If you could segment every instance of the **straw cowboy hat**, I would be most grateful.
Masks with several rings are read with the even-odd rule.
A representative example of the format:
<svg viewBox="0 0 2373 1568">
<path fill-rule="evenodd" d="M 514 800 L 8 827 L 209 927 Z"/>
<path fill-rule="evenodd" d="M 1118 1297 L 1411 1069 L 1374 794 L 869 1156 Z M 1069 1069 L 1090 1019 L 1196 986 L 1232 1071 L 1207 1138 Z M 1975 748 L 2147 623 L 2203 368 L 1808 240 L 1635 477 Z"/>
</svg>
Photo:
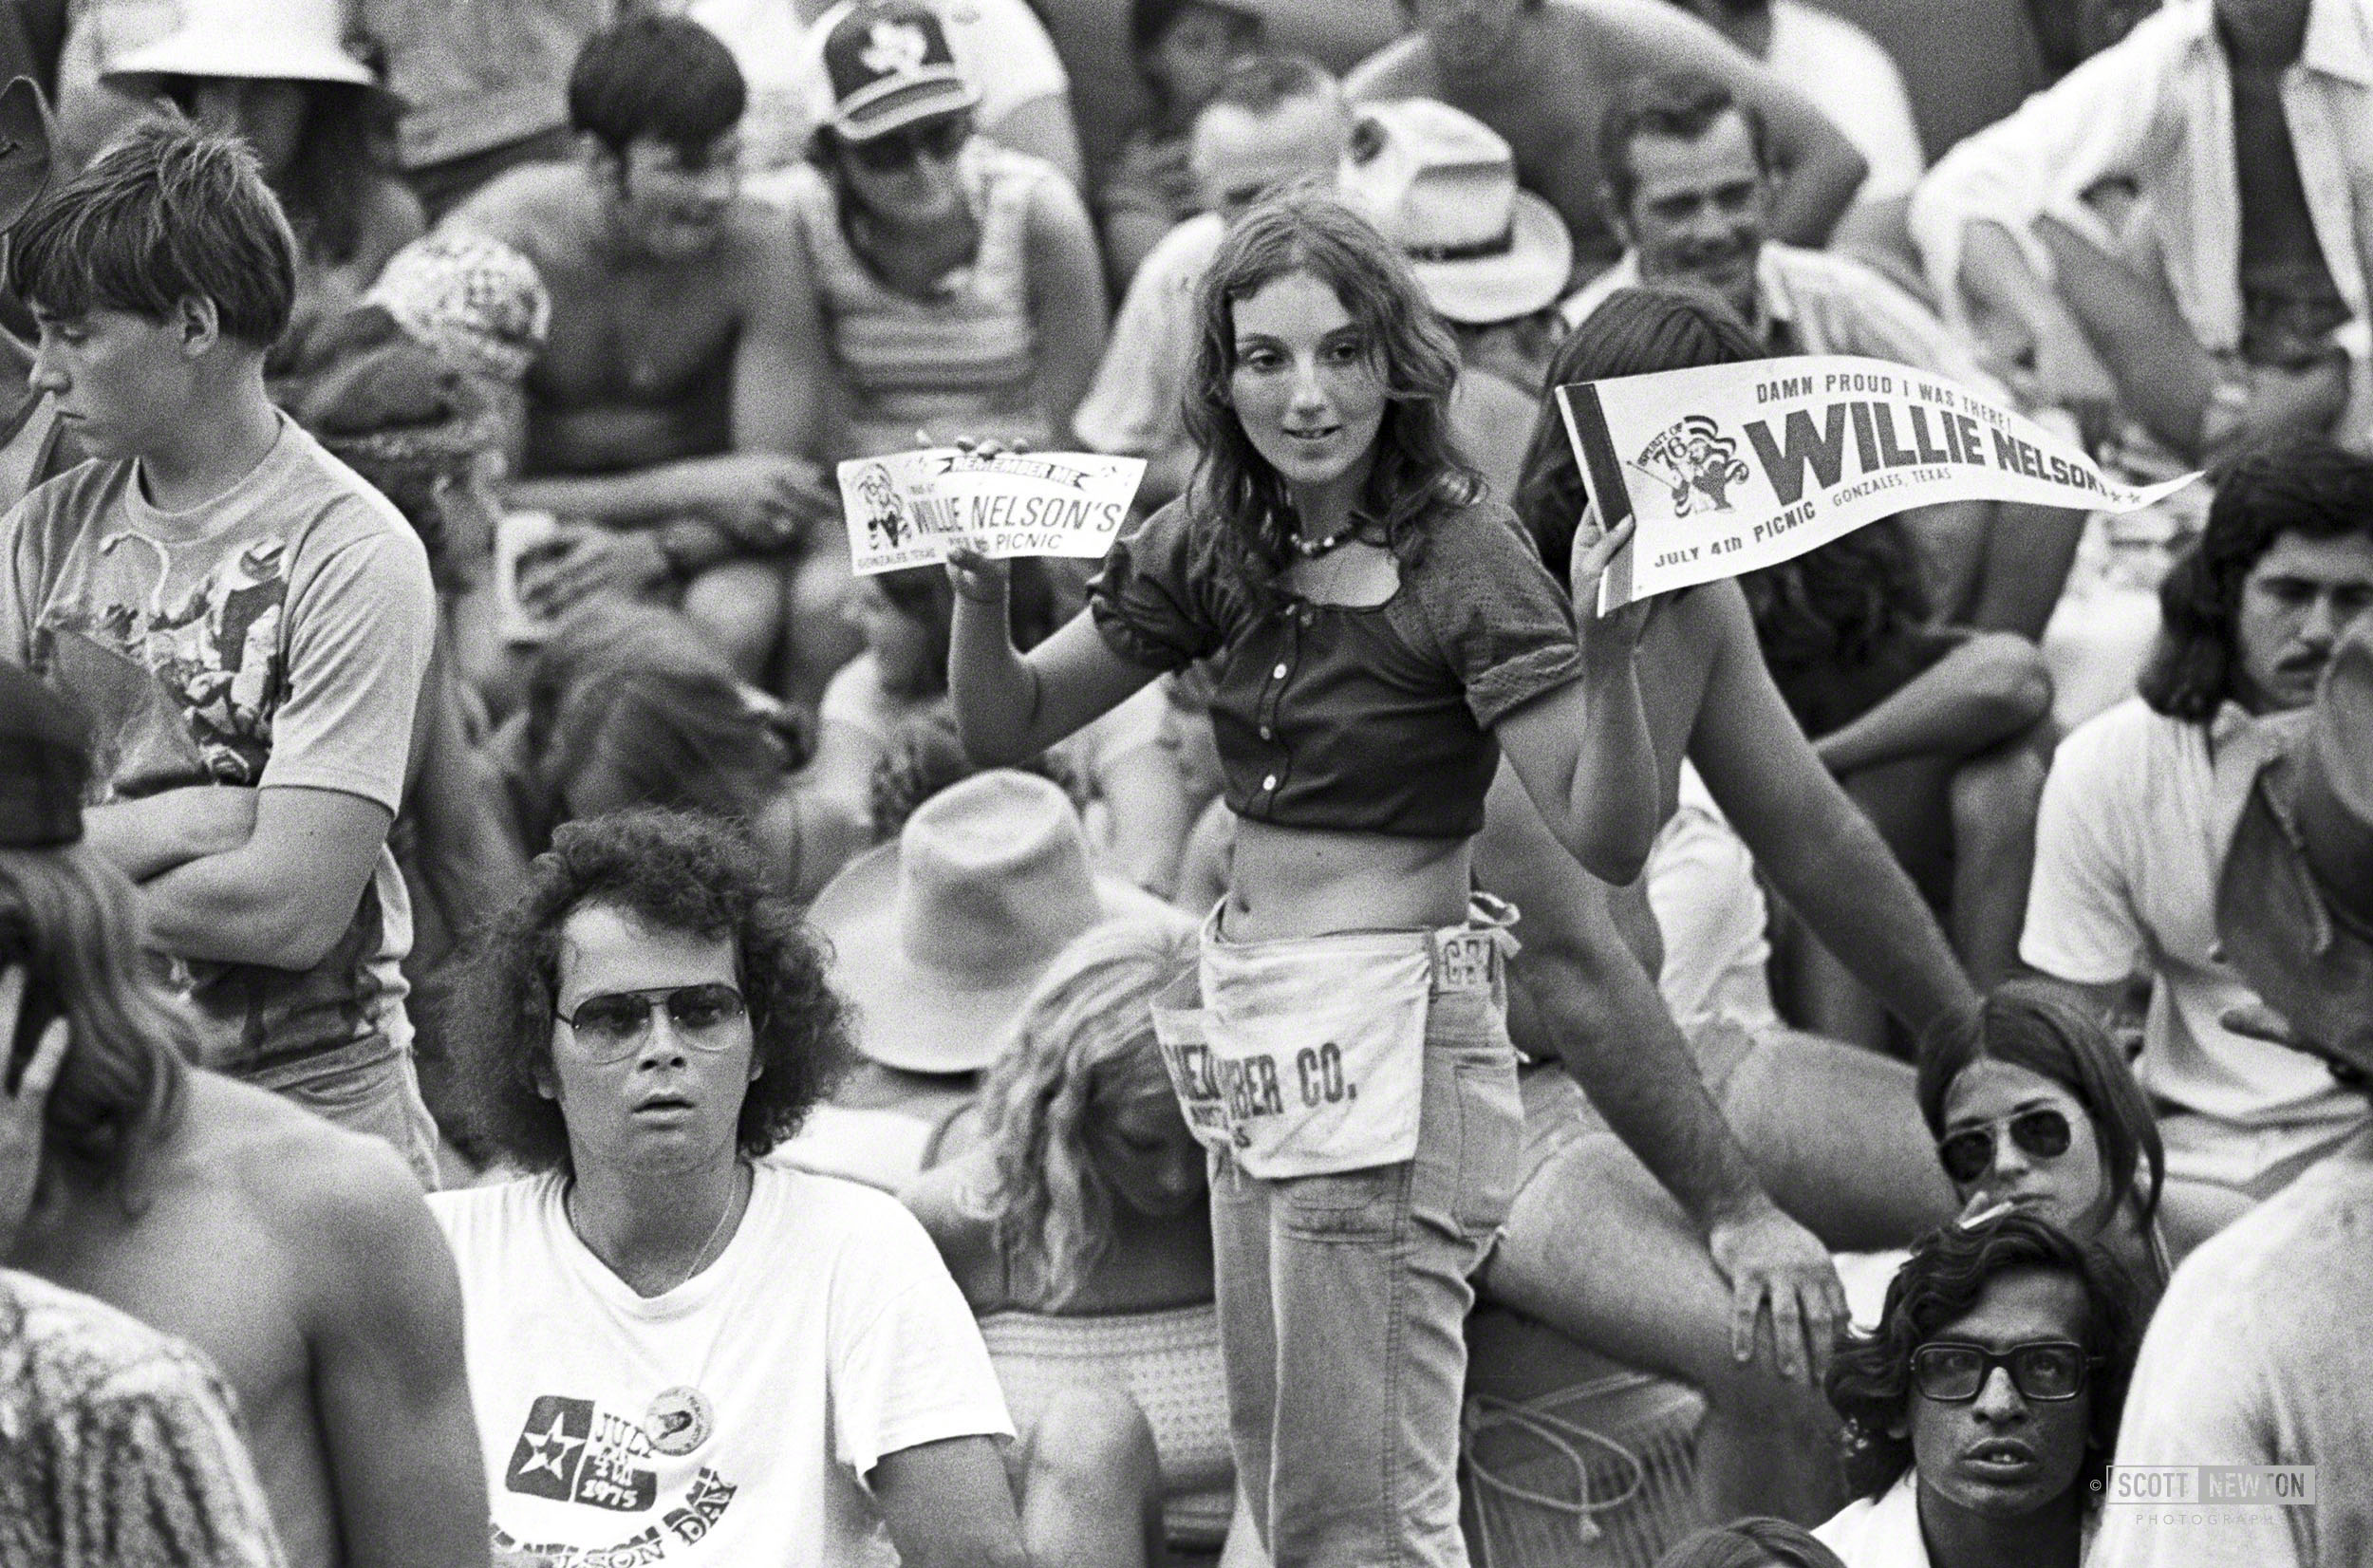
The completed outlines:
<svg viewBox="0 0 2373 1568">
<path fill-rule="evenodd" d="M 107 63 L 103 79 L 126 87 L 159 77 L 197 77 L 316 82 L 379 88 L 379 77 L 344 47 L 345 14 L 340 0 L 181 0 L 181 27 L 173 33 Z"/>
<path fill-rule="evenodd" d="M 1110 919 L 1142 916 L 1189 925 L 1190 917 L 1120 879 L 1093 874 L 1079 814 L 1057 784 L 1034 775 L 993 769 L 952 786 L 917 808 L 897 839 L 853 860 L 820 891 L 808 918 L 834 945 L 831 984 L 858 1008 L 857 1044 L 864 1055 L 886 1066 L 923 1073 L 979 1072 L 999 1056 L 1030 992 L 1053 960 L 1074 937 Z"/>
<path fill-rule="evenodd" d="M 1361 107 L 1338 182 L 1340 193 L 1410 257 L 1419 281 L 1439 312 L 1456 323 L 1485 324 L 1529 315 L 1553 304 L 1567 282 L 1572 261 L 1572 238 L 1561 218 L 1545 199 L 1519 188 L 1510 144 L 1486 125 L 1457 108 L 1429 99 L 1410 99 Z"/>
<path fill-rule="evenodd" d="M 2301 1046 L 2359 1073 L 2373 1073 L 2373 616 L 2362 617 L 2337 648 L 2311 710 L 2284 718 L 2281 748 L 2253 781 L 2221 874 L 2216 907 L 2219 937 L 2228 960 L 2266 1002 L 2285 1018 Z"/>
</svg>

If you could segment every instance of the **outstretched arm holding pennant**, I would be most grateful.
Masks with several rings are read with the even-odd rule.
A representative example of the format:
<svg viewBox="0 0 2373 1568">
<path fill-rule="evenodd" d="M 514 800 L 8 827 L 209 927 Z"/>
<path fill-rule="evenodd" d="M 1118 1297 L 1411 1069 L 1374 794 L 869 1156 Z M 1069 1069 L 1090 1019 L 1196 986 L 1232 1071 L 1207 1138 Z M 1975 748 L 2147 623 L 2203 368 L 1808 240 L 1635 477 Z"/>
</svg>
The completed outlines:
<svg viewBox="0 0 2373 1568">
<path fill-rule="evenodd" d="M 1934 502 L 1990 499 L 2117 512 L 2139 510 L 2191 482 L 2196 474 L 2140 488 L 2116 483 L 2076 444 L 1957 383 L 1879 360 L 1831 355 L 1723 364 L 1561 386 L 1556 394 L 1587 491 L 1609 529 L 1634 518 L 1635 536 L 1599 581 L 1598 614 L 1668 590 L 1734 576 L 1793 558 L 1882 517 Z"/>
</svg>

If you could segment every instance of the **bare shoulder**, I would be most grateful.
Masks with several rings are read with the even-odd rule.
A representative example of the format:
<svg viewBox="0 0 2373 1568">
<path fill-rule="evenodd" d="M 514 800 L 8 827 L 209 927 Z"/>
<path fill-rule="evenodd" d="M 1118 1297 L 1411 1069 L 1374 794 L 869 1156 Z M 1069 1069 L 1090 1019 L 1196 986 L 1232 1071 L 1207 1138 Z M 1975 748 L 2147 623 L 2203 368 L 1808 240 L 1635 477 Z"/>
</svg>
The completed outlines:
<svg viewBox="0 0 2373 1568">
<path fill-rule="evenodd" d="M 1437 95 L 1440 84 L 1431 47 L 1424 33 L 1412 33 L 1382 47 L 1354 67 L 1343 83 L 1346 96 L 1357 102 L 1374 102 Z"/>
<path fill-rule="evenodd" d="M 595 195 L 581 165 L 571 162 L 523 164 L 497 177 L 444 220 L 446 225 L 480 233 L 516 247 L 540 262 L 549 262 L 575 251 L 596 210 Z"/>
<path fill-rule="evenodd" d="M 192 1073 L 185 1125 L 190 1129 L 190 1151 L 233 1185 L 256 1223 L 305 1240 L 305 1252 L 347 1268 L 368 1263 L 370 1253 L 422 1227 L 435 1231 L 420 1185 L 401 1156 L 383 1141 L 337 1127 L 267 1092 L 212 1073 Z"/>
<path fill-rule="evenodd" d="M 735 291 L 746 306 L 759 302 L 770 292 L 784 288 L 788 277 L 804 277 L 808 270 L 805 247 L 796 215 L 787 204 L 744 200 L 736 204 L 724 236 L 721 272 L 734 280 Z"/>
</svg>

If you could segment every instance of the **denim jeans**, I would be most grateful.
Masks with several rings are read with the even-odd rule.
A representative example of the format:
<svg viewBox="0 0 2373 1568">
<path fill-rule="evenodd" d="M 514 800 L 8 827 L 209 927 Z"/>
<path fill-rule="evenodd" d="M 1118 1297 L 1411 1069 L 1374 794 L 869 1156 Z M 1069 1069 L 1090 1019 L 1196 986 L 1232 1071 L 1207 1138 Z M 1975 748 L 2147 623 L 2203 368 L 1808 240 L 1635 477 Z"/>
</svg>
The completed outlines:
<svg viewBox="0 0 2373 1568">
<path fill-rule="evenodd" d="M 1342 1173 L 1267 1182 L 1245 1175 L 1225 1152 L 1211 1155 L 1212 1215 L 1222 1340 L 1238 1478 L 1276 1568 L 1373 1568 L 1379 1564 L 1465 1565 L 1456 1476 L 1466 1358 L 1463 1323 L 1475 1297 L 1469 1281 L 1509 1209 L 1520 1170 L 1523 1117 L 1497 975 L 1489 988 L 1434 989 L 1427 1018 L 1418 1153 L 1410 1161 Z"/>
<path fill-rule="evenodd" d="M 239 1073 L 243 1080 L 271 1092 L 347 1129 L 383 1138 L 402 1155 L 429 1192 L 440 1185 L 437 1157 L 439 1132 L 420 1094 L 411 1050 L 375 1033 L 357 1042 Z"/>
</svg>

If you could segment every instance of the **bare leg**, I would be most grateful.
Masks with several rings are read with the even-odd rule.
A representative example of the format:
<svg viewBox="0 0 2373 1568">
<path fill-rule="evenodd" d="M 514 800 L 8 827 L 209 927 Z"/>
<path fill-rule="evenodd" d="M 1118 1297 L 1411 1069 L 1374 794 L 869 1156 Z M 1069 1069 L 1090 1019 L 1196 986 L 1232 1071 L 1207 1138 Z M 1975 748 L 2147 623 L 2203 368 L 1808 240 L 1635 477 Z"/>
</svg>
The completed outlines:
<svg viewBox="0 0 2373 1568">
<path fill-rule="evenodd" d="M 1059 1393 L 1027 1419 L 1008 1471 L 1018 1470 L 1017 1490 L 1024 1543 L 1034 1568 L 1157 1568 L 1166 1561 L 1157 1455 L 1145 1415 L 1126 1391 L 1102 1386 L 1089 1386 Z"/>
<path fill-rule="evenodd" d="M 832 674 L 861 650 L 862 642 L 841 613 L 851 580 L 846 539 L 817 536 L 790 569 L 785 644 L 776 690 L 786 700 L 813 710 Z"/>
<path fill-rule="evenodd" d="M 2065 587 L 2083 533 L 2086 514 L 2081 511 L 2022 503 L 1997 502 L 1993 525 L 1987 533 L 1974 603 L 1969 608 L 1966 624 L 1981 629 L 2014 631 L 2039 644 Z"/>
<path fill-rule="evenodd" d="M 762 682 L 782 631 L 786 593 L 782 569 L 778 562 L 762 559 L 740 559 L 722 563 L 698 574 L 686 588 L 682 607 L 684 614 L 709 633 L 744 681 Z"/>
<path fill-rule="evenodd" d="M 1695 1447 L 1700 1517 L 1715 1521 L 1762 1512 L 1816 1523 L 1843 1501 L 1835 1460 L 1834 1419 L 1819 1388 L 1779 1377 L 1767 1351 L 1745 1365 L 1729 1354 L 1730 1292 L 1686 1215 L 1614 1134 L 1588 1135 L 1562 1153 L 1520 1193 L 1504 1237 L 1478 1280 L 1485 1297 L 1537 1319 L 1599 1354 L 1690 1382 L 1709 1402 Z M 1530 1353 L 1507 1361 L 1479 1349 L 1471 1376 L 1516 1397 L 1565 1385 L 1570 1376 L 1551 1357 Z"/>
<path fill-rule="evenodd" d="M 1832 1415 L 1818 1388 L 1781 1379 L 1766 1348 L 1744 1366 L 1729 1354 L 1731 1292 L 1685 1213 L 1613 1133 L 1594 1132 L 1578 1139 L 1542 1167 L 1519 1193 L 1503 1239 L 1479 1279 L 1484 1296 L 1550 1325 L 1596 1353 L 1692 1383 L 1710 1404 L 1699 1437 L 1699 1492 L 1710 1519 L 1761 1511 L 1818 1522 L 1839 1501 Z M 1916 1112 L 1911 1069 L 1840 1043 L 1784 1032 L 1761 1040 L 1731 1073 L 1720 1096 L 1726 1117 L 1773 1199 L 1834 1247 L 1859 1250 L 1903 1244 L 1951 1217 L 1954 1204 Z"/>
<path fill-rule="evenodd" d="M 1979 990 L 1987 989 L 2019 972 L 2017 950 L 2032 868 L 2037 812 L 2046 774 L 2045 763 L 2034 747 L 2022 741 L 1970 758 L 1954 774 L 1950 788 L 1955 850 L 1951 924 L 1954 944 Z"/>
<path fill-rule="evenodd" d="M 2162 279 L 2146 278 L 2067 224 L 2047 217 L 2037 220 L 2034 231 L 2053 256 L 2058 293 L 2118 385 L 2129 412 L 2163 442 L 2187 455 L 2199 452 L 2205 417 L 2220 374 L 2214 357 L 2195 341 Z"/>
</svg>

